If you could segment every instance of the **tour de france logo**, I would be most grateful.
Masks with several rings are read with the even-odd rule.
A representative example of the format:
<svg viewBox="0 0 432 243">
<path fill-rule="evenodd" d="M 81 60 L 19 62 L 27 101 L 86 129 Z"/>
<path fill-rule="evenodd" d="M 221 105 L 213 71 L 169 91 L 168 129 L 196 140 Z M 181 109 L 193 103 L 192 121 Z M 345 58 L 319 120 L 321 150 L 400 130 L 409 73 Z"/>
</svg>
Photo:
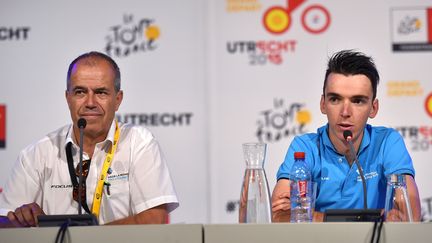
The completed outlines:
<svg viewBox="0 0 432 243">
<path fill-rule="evenodd" d="M 299 6 L 303 4 L 307 0 L 287 0 L 288 7 L 276 6 L 271 7 L 265 11 L 262 21 L 264 26 L 267 30 L 269 32 L 273 34 L 281 34 L 289 30 L 290 26 L 292 25 L 293 19 L 292 14 Z M 322 33 L 327 30 L 330 25 L 331 19 L 330 13 L 326 8 L 322 6 L 317 4 L 313 4 L 306 7 L 301 14 L 301 23 L 304 29 L 308 32 L 314 34 L 318 34 Z"/>
<path fill-rule="evenodd" d="M 275 98 L 273 102 L 273 107 L 260 112 L 257 122 L 257 126 L 255 134 L 257 138 L 260 142 L 274 143 L 286 138 L 306 133 L 307 131 L 307 124 L 311 124 L 312 117 L 311 113 L 305 106 L 305 104 L 297 102 L 290 103 L 283 99 L 279 98 Z"/>
<path fill-rule="evenodd" d="M 106 37 L 107 42 L 105 48 L 106 53 L 110 56 L 121 57 L 126 57 L 132 54 L 153 51 L 157 48 L 157 41 L 160 37 L 160 28 L 156 24 L 154 19 L 146 18 L 136 18 L 131 14 L 125 14 L 123 17 L 123 22 L 119 24 L 110 27 L 108 35 Z"/>
</svg>

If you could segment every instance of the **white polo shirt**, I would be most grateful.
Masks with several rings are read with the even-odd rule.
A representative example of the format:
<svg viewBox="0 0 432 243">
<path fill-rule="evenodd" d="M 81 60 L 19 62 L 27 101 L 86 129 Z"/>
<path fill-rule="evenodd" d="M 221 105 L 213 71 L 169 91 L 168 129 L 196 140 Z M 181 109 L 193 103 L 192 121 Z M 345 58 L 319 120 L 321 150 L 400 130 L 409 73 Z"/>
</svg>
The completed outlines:
<svg viewBox="0 0 432 243">
<path fill-rule="evenodd" d="M 165 159 L 157 142 L 149 130 L 143 127 L 119 123 L 120 137 L 111 166 L 111 172 L 106 180 L 111 184 L 108 195 L 106 185 L 104 188 L 99 218 L 99 224 L 103 224 L 142 212 L 147 209 L 163 204 L 168 204 L 168 210 L 172 211 L 179 205 L 177 197 Z M 78 164 L 79 158 L 79 148 L 73 140 L 72 125 L 67 125 L 49 134 L 44 138 L 22 150 L 0 197 L 0 216 L 6 216 L 9 211 L 13 211 L 24 204 L 35 202 L 39 204 L 46 214 L 78 214 L 78 203 L 73 200 L 72 192 L 73 188 L 69 173 L 68 165 L 66 157 L 66 146 L 69 142 L 73 142 L 72 151 L 75 169 Z M 114 138 L 115 122 L 113 121 L 107 138 L 96 145 L 91 162 L 89 173 L 86 182 L 86 194 L 87 204 L 91 210 L 93 202 L 93 197 L 106 155 Z M 83 159 L 89 159 L 88 155 L 84 152 Z"/>
</svg>

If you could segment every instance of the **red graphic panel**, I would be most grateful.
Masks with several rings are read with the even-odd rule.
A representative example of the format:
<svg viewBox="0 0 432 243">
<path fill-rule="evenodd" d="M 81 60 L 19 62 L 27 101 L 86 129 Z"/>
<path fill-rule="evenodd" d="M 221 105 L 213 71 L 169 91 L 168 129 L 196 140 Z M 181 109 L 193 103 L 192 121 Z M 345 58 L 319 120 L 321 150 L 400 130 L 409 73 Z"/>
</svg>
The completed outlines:
<svg viewBox="0 0 432 243">
<path fill-rule="evenodd" d="M 6 144 L 6 106 L 4 105 L 0 105 L 0 148 L 4 148 Z"/>
<path fill-rule="evenodd" d="M 428 37 L 429 43 L 432 43 L 432 8 L 428 8 L 427 10 L 428 32 Z"/>
</svg>

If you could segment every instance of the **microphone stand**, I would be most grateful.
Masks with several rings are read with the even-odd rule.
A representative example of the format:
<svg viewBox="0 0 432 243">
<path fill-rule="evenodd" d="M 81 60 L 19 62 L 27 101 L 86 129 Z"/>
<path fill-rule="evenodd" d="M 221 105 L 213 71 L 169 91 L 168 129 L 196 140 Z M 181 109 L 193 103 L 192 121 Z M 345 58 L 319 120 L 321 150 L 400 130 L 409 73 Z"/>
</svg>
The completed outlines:
<svg viewBox="0 0 432 243">
<path fill-rule="evenodd" d="M 69 214 L 61 215 L 38 215 L 38 226 L 57 226 L 55 227 L 61 226 L 57 237 L 58 238 L 60 234 L 63 240 L 65 230 L 70 226 L 79 226 L 94 225 L 98 225 L 97 218 L 92 214 L 82 214 L 82 196 L 81 196 L 83 189 L 83 145 L 84 129 L 86 126 L 87 121 L 83 118 L 80 118 L 77 123 L 77 128 L 78 126 L 80 134 L 79 143 L 80 152 L 79 163 L 79 171 L 78 194 L 78 215 Z M 74 172 L 73 162 L 72 158 L 72 154 L 70 150 L 72 145 L 71 143 L 67 145 L 66 151 L 67 157 L 71 179 L 76 176 Z"/>
<path fill-rule="evenodd" d="M 354 151 L 355 151 L 354 148 L 352 141 L 351 142 L 352 134 L 351 136 L 347 136 L 346 139 L 349 145 L 350 149 L 350 154 L 351 158 L 353 158 L 356 165 L 359 171 L 359 172 L 362 182 L 363 189 L 364 207 L 365 210 L 368 209 L 367 202 L 367 191 L 365 179 L 362 168 L 358 160 L 357 156 Z M 344 134 L 345 136 L 345 133 Z"/>
<path fill-rule="evenodd" d="M 348 222 L 369 221 L 376 222 L 381 220 L 381 210 L 377 209 L 368 209 L 367 202 L 367 192 L 366 183 L 363 171 L 356 154 L 354 148 L 352 141 L 351 141 L 353 136 L 351 131 L 347 130 L 342 134 L 349 145 L 350 155 L 349 155 L 354 161 L 357 167 L 362 181 L 363 191 L 363 199 L 364 197 L 363 209 L 327 209 L 324 216 L 324 222 Z"/>
<path fill-rule="evenodd" d="M 79 173 L 78 192 L 78 214 L 81 215 L 82 215 L 82 196 L 83 176 L 83 143 L 84 129 L 86 125 L 86 120 L 82 118 L 81 117 L 78 121 L 78 124 L 80 132 L 80 138 L 79 145 L 80 149 L 79 164 Z"/>
</svg>

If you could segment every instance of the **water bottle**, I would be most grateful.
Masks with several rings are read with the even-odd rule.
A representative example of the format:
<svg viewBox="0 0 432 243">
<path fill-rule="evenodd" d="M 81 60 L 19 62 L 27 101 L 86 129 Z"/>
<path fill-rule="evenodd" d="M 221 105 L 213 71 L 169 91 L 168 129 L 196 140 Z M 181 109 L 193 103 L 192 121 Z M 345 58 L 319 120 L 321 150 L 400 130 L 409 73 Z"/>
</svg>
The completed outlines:
<svg viewBox="0 0 432 243">
<path fill-rule="evenodd" d="M 294 152 L 294 158 L 295 160 L 291 170 L 290 177 L 291 182 L 290 185 L 291 214 L 291 223 L 306 222 L 312 222 L 312 186 L 311 173 L 307 164 L 305 160 L 305 152 Z"/>
</svg>

